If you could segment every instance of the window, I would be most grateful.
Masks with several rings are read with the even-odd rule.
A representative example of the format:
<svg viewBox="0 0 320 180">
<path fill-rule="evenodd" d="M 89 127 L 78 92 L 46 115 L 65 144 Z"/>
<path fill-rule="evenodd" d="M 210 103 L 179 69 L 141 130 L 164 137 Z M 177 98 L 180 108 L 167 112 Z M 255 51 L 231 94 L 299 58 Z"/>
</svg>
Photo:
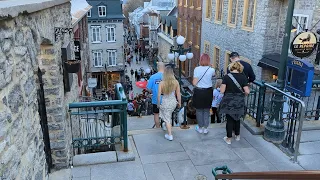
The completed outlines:
<svg viewBox="0 0 320 180">
<path fill-rule="evenodd" d="M 204 53 L 209 55 L 210 51 L 210 43 L 209 42 L 205 40 L 204 43 Z"/>
<path fill-rule="evenodd" d="M 106 6 L 98 6 L 98 13 L 99 17 L 106 17 Z"/>
<path fill-rule="evenodd" d="M 206 11 L 206 19 L 209 19 L 210 20 L 212 16 L 212 0 L 207 0 Z"/>
<path fill-rule="evenodd" d="M 166 24 L 165 27 L 165 34 L 168 34 L 168 28 Z"/>
<path fill-rule="evenodd" d="M 102 64 L 102 50 L 96 50 L 98 51 L 93 51 L 93 56 L 94 66 L 97 67 L 103 67 Z"/>
<path fill-rule="evenodd" d="M 256 6 L 256 0 L 244 0 L 244 7 L 243 14 L 242 25 L 243 29 L 251 31 L 253 31 L 254 23 L 255 12 Z"/>
<path fill-rule="evenodd" d="M 115 26 L 106 26 L 107 38 L 107 42 L 115 42 L 116 41 L 115 34 L 116 34 L 115 30 Z"/>
<path fill-rule="evenodd" d="M 174 36 L 174 32 L 172 28 L 172 25 L 170 28 L 170 37 L 173 38 Z"/>
<path fill-rule="evenodd" d="M 188 0 L 185 0 L 185 7 L 189 6 L 188 5 Z"/>
<path fill-rule="evenodd" d="M 108 66 L 116 66 L 116 50 L 107 50 L 108 64 Z"/>
<path fill-rule="evenodd" d="M 224 70 L 224 74 L 228 73 L 227 72 L 227 69 L 229 65 L 231 60 L 230 61 L 230 56 L 231 52 L 230 51 L 226 51 L 225 55 Z"/>
<path fill-rule="evenodd" d="M 91 17 L 91 8 L 87 13 L 87 17 Z"/>
<path fill-rule="evenodd" d="M 99 26 L 91 26 L 92 36 L 92 43 L 101 43 L 101 27 Z"/>
<path fill-rule="evenodd" d="M 298 14 L 294 14 L 293 17 L 292 23 L 293 25 L 297 30 L 293 33 L 294 37 L 301 32 L 304 32 L 307 28 L 308 30 L 308 20 L 309 16 L 307 15 Z"/>
<path fill-rule="evenodd" d="M 216 71 L 216 75 L 218 75 L 219 77 L 220 73 L 220 48 L 218 46 L 214 46 L 213 62 L 213 65 Z"/>
<path fill-rule="evenodd" d="M 199 49 L 200 47 L 199 48 L 200 44 L 200 40 L 201 26 L 199 25 L 195 26 L 197 27 L 197 34 L 195 38 L 196 38 L 196 43 L 195 48 Z"/>
<path fill-rule="evenodd" d="M 195 0 L 196 2 L 196 4 L 197 10 L 201 10 L 202 2 L 202 0 Z"/>
<path fill-rule="evenodd" d="M 187 39 L 191 45 L 192 44 L 192 40 L 193 36 L 192 38 L 193 30 L 193 26 L 194 26 L 193 22 L 191 22 L 189 27 L 189 31 Z"/>
<path fill-rule="evenodd" d="M 220 23 L 222 22 L 223 6 L 223 0 L 216 0 L 215 16 L 215 22 Z"/>
<path fill-rule="evenodd" d="M 237 13 L 238 0 L 229 0 L 228 13 L 228 20 L 227 24 L 230 26 L 235 27 L 236 23 Z"/>
<path fill-rule="evenodd" d="M 193 0 L 190 0 L 190 4 L 189 2 L 191 8 L 192 7 L 194 6 Z"/>
<path fill-rule="evenodd" d="M 186 19 L 185 21 L 184 28 L 185 36 L 183 37 L 188 37 L 188 23 Z"/>
</svg>

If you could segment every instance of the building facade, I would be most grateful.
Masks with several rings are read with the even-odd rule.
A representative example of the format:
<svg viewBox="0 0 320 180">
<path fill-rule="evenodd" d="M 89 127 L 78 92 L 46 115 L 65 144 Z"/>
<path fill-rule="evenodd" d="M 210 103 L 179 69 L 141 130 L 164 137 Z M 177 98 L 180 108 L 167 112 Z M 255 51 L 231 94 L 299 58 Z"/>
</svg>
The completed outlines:
<svg viewBox="0 0 320 180">
<path fill-rule="evenodd" d="M 1 99 L 0 108 L 0 179 L 47 179 L 48 172 L 52 169 L 68 168 L 72 159 L 70 117 L 68 113 L 68 104 L 79 100 L 79 77 L 79 65 L 88 63 L 76 60 L 74 49 L 74 29 L 73 25 L 80 24 L 81 16 L 78 23 L 72 24 L 71 7 L 70 0 L 39 0 L 31 2 L 0 1 L 0 39 L 1 43 L 0 48 L 0 95 Z"/>
<path fill-rule="evenodd" d="M 288 4 L 288 0 L 284 1 L 270 0 L 215 0 L 204 0 L 203 5 L 202 22 L 201 53 L 206 53 L 210 55 L 213 64 L 217 71 L 217 75 L 225 74 L 229 61 L 229 56 L 231 52 L 235 51 L 239 53 L 242 60 L 249 62 L 252 66 L 255 72 L 257 79 L 262 79 L 270 82 L 277 79 L 278 68 L 280 63 L 280 57 Z M 291 38 L 300 33 L 308 29 L 314 32 L 319 28 L 319 24 L 316 25 L 319 19 L 319 1 L 301 0 L 296 0 L 292 25 L 296 27 L 297 31 L 291 33 Z M 313 55 L 308 59 L 314 60 Z M 314 25 L 315 27 L 311 29 Z"/>
<path fill-rule="evenodd" d="M 198 65 L 200 57 L 201 36 L 202 20 L 202 0 L 179 0 L 178 3 L 178 15 L 177 24 L 178 30 L 177 34 L 183 36 L 187 39 L 186 40 L 185 46 L 186 48 L 190 46 L 192 47 L 192 51 L 194 55 L 193 59 L 183 62 L 182 66 L 182 70 L 185 76 L 189 78 L 190 81 L 192 76 L 193 76 L 193 72 L 194 68 Z"/>
<path fill-rule="evenodd" d="M 92 77 L 97 79 L 97 89 L 102 89 L 113 88 L 114 84 L 123 80 L 125 64 L 124 53 L 123 49 L 124 43 L 124 28 L 123 26 L 124 16 L 122 12 L 122 0 L 86 0 L 93 8 L 88 13 L 89 43 L 90 48 L 91 52 L 90 56 L 91 60 L 91 67 Z"/>
</svg>

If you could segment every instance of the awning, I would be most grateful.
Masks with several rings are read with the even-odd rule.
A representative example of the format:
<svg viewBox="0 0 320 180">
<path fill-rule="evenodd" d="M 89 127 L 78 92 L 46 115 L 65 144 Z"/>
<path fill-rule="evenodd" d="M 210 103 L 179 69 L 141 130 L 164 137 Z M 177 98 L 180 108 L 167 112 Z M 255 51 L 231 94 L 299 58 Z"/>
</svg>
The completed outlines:
<svg viewBox="0 0 320 180">
<path fill-rule="evenodd" d="M 280 64 L 280 59 L 281 55 L 277 53 L 273 54 L 269 54 L 263 55 L 261 60 L 259 61 L 258 66 L 260 66 L 260 67 L 273 70 L 278 71 Z M 292 60 L 295 58 L 289 57 L 288 56 L 288 60 Z"/>
</svg>

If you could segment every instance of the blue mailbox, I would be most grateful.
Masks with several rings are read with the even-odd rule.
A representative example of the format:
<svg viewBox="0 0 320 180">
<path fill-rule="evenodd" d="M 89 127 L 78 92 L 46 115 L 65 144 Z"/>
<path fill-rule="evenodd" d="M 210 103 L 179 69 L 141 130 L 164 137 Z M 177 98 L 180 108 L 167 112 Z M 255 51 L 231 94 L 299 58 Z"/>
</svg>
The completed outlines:
<svg viewBox="0 0 320 180">
<path fill-rule="evenodd" d="M 295 59 L 293 60 L 288 60 L 287 66 L 286 79 L 285 85 L 286 89 L 290 91 L 298 94 L 303 97 L 307 97 L 310 96 L 312 87 L 312 82 L 314 74 L 314 68 L 313 64 L 312 64 L 306 60 L 299 60 Z"/>
</svg>

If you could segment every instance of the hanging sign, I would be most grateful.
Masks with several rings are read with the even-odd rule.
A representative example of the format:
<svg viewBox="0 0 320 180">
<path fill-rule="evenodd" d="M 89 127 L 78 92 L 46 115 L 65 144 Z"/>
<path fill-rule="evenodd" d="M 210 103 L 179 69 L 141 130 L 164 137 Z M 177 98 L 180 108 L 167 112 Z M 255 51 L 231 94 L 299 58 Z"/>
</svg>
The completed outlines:
<svg viewBox="0 0 320 180">
<path fill-rule="evenodd" d="M 317 38 L 315 34 L 311 32 L 304 32 L 299 34 L 294 38 L 294 39 L 291 44 L 291 51 L 294 56 L 301 58 L 309 57 L 315 50 L 317 45 Z"/>
<path fill-rule="evenodd" d="M 95 88 L 97 85 L 97 78 L 89 78 L 88 81 L 88 87 L 91 88 Z"/>
<path fill-rule="evenodd" d="M 81 48 L 80 45 L 80 41 L 74 41 L 74 45 L 75 59 L 77 60 L 81 60 L 81 52 L 80 54 L 81 50 L 80 52 Z"/>
</svg>

